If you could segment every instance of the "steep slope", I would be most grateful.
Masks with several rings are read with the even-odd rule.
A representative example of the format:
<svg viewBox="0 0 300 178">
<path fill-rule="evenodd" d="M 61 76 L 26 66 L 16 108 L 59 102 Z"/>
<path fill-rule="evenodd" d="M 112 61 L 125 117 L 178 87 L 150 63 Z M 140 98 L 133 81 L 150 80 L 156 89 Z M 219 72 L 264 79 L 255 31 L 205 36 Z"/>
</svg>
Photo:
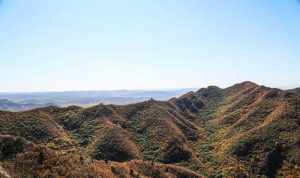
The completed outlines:
<svg viewBox="0 0 300 178">
<path fill-rule="evenodd" d="M 85 109 L 72 110 L 64 112 L 48 112 L 55 120 L 71 133 L 74 139 L 78 141 L 82 146 L 86 148 L 87 153 L 98 159 L 106 159 L 118 161 L 125 161 L 137 158 L 168 163 L 174 163 L 187 160 L 193 157 L 192 152 L 188 140 L 196 140 L 198 137 L 198 127 L 194 124 L 186 119 L 178 113 L 174 109 L 169 103 L 150 100 L 145 102 L 126 106 L 100 105 Z"/>
<path fill-rule="evenodd" d="M 22 112 L 0 112 L 0 131 L 1 136 L 0 152 L 2 171 L 13 177 L 24 175 L 45 177 L 49 176 L 70 177 L 191 177 L 201 177 L 197 172 L 208 177 L 253 177 L 257 176 L 276 177 L 299 177 L 300 151 L 300 97 L 298 89 L 285 91 L 261 86 L 251 82 L 244 82 L 225 89 L 213 86 L 188 93 L 178 98 L 174 98 L 166 102 L 152 100 L 124 106 L 102 104 L 87 108 L 72 106 L 66 108 L 48 107 Z"/>
<path fill-rule="evenodd" d="M 225 177 L 230 176 L 241 176 L 250 177 L 256 175 L 264 175 L 268 177 L 287 176 L 295 177 L 299 176 L 299 161 L 300 155 L 298 151 L 300 147 L 299 143 L 300 139 L 299 120 L 299 104 L 300 100 L 299 96 L 295 90 L 289 91 L 284 91 L 260 86 L 250 82 L 244 82 L 225 89 L 218 89 L 215 87 L 209 87 L 198 91 L 191 96 L 198 99 L 193 103 L 201 101 L 203 104 L 199 107 L 195 109 L 198 112 L 191 112 L 197 118 L 196 122 L 204 128 L 206 128 L 206 133 L 207 137 L 196 144 L 199 154 L 199 158 L 208 163 L 202 170 L 208 169 L 209 175 L 221 176 Z M 170 101 L 178 106 L 178 101 Z M 177 100 L 185 100 L 182 97 Z M 184 113 L 187 110 L 183 109 Z M 232 174 L 234 171 L 236 175 Z"/>
<path fill-rule="evenodd" d="M 57 151 L 41 145 L 37 145 L 24 140 L 18 142 L 21 138 L 6 135 L 4 136 L 0 136 L 1 141 L 5 141 L 0 146 L 0 153 L 7 155 L 8 147 L 15 151 L 10 151 L 10 157 L 1 157 L 0 160 L 4 166 L 0 170 L 0 176 L 5 177 L 80 177 L 84 178 L 89 177 L 101 177 L 105 178 L 122 177 L 126 178 L 135 177 L 143 178 L 154 177 L 170 178 L 173 177 L 189 177 L 202 178 L 202 176 L 192 171 L 177 166 L 154 163 L 138 160 L 134 160 L 122 163 L 110 161 L 99 161 L 86 159 L 79 152 L 73 151 L 65 152 Z"/>
</svg>

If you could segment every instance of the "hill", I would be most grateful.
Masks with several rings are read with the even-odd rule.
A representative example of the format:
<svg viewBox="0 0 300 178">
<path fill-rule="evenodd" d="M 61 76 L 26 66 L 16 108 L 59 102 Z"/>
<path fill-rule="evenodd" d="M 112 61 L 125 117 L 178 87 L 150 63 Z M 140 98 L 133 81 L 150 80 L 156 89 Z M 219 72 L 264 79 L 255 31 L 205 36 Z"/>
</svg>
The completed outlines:
<svg viewBox="0 0 300 178">
<path fill-rule="evenodd" d="M 224 89 L 212 86 L 188 93 L 177 98 L 173 98 L 168 101 L 157 101 L 152 99 L 139 103 L 127 105 L 105 105 L 101 104 L 87 108 L 73 106 L 62 108 L 53 106 L 21 112 L 0 111 L 0 174 L 13 177 L 183 177 L 300 177 L 300 128 L 300 97 L 298 89 L 285 91 L 258 85 L 251 82 L 244 82 Z"/>
</svg>

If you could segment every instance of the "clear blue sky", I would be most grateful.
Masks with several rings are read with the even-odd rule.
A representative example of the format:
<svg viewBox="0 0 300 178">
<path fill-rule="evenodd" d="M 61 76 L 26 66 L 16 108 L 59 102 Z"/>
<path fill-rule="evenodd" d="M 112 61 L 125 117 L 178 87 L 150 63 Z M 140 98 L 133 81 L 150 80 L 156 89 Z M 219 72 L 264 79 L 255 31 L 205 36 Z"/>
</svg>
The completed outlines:
<svg viewBox="0 0 300 178">
<path fill-rule="evenodd" d="M 223 87 L 245 80 L 249 80 L 262 84 L 275 87 L 300 87 L 300 1 L 294 0 L 167 0 L 84 0 L 2 0 L 0 7 L 0 91 L 35 91 L 80 90 L 135 89 L 149 89 L 195 87 L 201 87 L 213 84 Z"/>
</svg>

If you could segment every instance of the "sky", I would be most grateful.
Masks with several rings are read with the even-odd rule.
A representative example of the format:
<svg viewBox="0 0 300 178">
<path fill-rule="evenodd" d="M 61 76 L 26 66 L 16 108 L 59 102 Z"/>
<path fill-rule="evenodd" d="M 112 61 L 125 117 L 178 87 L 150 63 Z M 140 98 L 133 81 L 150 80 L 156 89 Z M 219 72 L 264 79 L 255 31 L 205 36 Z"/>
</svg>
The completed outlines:
<svg viewBox="0 0 300 178">
<path fill-rule="evenodd" d="M 93 90 L 136 89 L 198 88 L 213 85 L 224 87 L 243 81 L 252 81 L 266 86 L 285 88 L 300 87 L 300 1 L 296 0 L 124 0 L 25 0 L 2 0 L 0 4 L 0 92 L 46 91 Z"/>
</svg>

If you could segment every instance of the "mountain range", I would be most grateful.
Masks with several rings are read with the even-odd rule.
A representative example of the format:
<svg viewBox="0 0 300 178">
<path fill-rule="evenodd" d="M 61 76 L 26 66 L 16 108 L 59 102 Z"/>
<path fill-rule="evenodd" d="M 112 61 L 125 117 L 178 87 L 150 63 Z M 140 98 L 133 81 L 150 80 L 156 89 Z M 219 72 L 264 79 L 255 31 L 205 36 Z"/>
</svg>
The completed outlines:
<svg viewBox="0 0 300 178">
<path fill-rule="evenodd" d="M 234 177 L 238 178 L 255 177 L 286 177 L 295 178 L 300 177 L 300 89 L 284 90 L 263 86 L 246 81 L 224 89 L 215 86 L 211 86 L 187 93 L 181 96 L 172 98 L 167 101 L 160 101 L 153 99 L 137 103 L 124 105 L 100 104 L 88 107 L 71 106 L 65 107 L 51 106 L 19 112 L 0 111 L 0 177 L 32 178 L 37 177 L 89 177 L 102 177 L 106 178 L 115 177 L 193 178 L 212 177 Z"/>
<path fill-rule="evenodd" d="M 118 90 L 96 91 L 75 91 L 53 92 L 34 92 L 4 93 L 0 93 L 0 110 L 17 111 L 21 111 L 43 107 L 48 106 L 59 106 L 64 107 L 72 105 L 76 105 L 85 107 L 95 105 L 100 103 L 107 104 L 115 104 L 122 105 L 136 103 L 148 100 L 152 98 L 159 100 L 167 100 L 172 97 L 179 96 L 186 92 L 194 89 L 187 88 L 185 89 L 176 89 L 154 90 Z"/>
</svg>

